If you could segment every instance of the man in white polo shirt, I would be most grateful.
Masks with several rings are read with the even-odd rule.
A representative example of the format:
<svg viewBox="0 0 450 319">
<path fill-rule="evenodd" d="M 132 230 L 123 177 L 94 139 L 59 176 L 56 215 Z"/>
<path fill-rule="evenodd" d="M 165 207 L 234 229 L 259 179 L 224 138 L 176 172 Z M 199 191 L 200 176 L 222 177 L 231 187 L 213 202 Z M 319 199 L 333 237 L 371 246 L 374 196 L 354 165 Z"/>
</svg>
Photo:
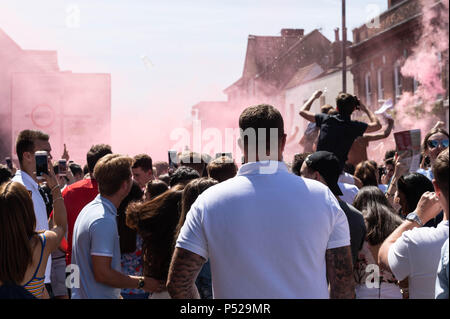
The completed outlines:
<svg viewBox="0 0 450 319">
<path fill-rule="evenodd" d="M 424 192 L 414 212 L 407 215 L 406 219 L 384 242 L 380 248 L 378 257 L 380 264 L 391 270 L 397 280 L 409 279 L 409 299 L 435 299 L 435 286 L 438 268 L 441 257 L 442 246 L 449 237 L 449 190 L 448 186 L 449 162 L 449 153 L 448 148 L 439 154 L 432 168 L 434 177 L 433 184 L 436 192 Z M 439 214 L 442 209 L 444 210 L 443 221 L 436 227 L 422 227 L 430 220 Z"/>
<path fill-rule="evenodd" d="M 43 198 L 40 192 L 35 173 L 36 169 L 35 152 L 40 151 L 46 151 L 51 159 L 51 148 L 48 135 L 40 131 L 30 130 L 24 130 L 19 133 L 16 142 L 16 152 L 19 160 L 20 170 L 18 170 L 12 180 L 23 184 L 31 194 L 36 218 L 36 231 L 49 230 L 48 220 L 46 206 Z M 45 283 L 50 284 L 51 258 L 49 258 L 47 264 L 45 274 Z"/>
<path fill-rule="evenodd" d="M 239 119 L 241 134 L 239 145 L 243 150 L 246 164 L 241 167 L 237 176 L 210 188 L 200 195 L 189 212 L 179 235 L 169 272 L 168 289 L 172 298 L 198 298 L 195 280 L 203 264 L 209 259 L 211 267 L 213 291 L 214 298 L 330 298 L 354 298 L 354 286 L 348 222 L 336 199 L 329 189 L 320 182 L 304 179 L 290 173 L 285 164 L 281 161 L 286 139 L 282 117 L 279 111 L 270 105 L 259 105 L 245 109 Z M 330 285 L 329 294 L 327 277 Z M 270 134 L 270 140 L 265 138 Z"/>
</svg>

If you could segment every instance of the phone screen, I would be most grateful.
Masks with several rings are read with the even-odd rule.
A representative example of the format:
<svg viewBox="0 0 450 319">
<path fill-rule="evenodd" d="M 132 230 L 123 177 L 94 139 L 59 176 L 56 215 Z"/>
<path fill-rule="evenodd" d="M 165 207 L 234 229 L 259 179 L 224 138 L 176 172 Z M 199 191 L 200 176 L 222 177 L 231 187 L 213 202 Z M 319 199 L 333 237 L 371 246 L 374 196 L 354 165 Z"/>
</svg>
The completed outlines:
<svg viewBox="0 0 450 319">
<path fill-rule="evenodd" d="M 58 175 L 62 176 L 66 176 L 67 174 L 67 163 L 65 159 L 63 159 L 58 161 Z"/>
<path fill-rule="evenodd" d="M 42 179 L 42 173 L 44 173 L 48 174 L 48 157 L 46 152 L 44 153 L 37 152 L 35 155 L 36 163 L 36 175 L 38 179 Z"/>
<path fill-rule="evenodd" d="M 173 150 L 169 150 L 168 153 L 169 168 L 175 168 L 176 158 L 177 156 L 177 152 Z"/>
<path fill-rule="evenodd" d="M 7 167 L 11 170 L 13 169 L 13 167 L 12 163 L 11 158 L 7 157 L 6 160 Z"/>
</svg>

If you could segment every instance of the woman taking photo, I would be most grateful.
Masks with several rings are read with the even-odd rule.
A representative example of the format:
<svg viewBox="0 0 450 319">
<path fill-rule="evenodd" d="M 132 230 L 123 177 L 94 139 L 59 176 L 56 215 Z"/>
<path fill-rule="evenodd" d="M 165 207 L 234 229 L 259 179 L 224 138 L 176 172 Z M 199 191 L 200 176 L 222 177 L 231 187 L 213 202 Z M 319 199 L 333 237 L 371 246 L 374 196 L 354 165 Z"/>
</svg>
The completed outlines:
<svg viewBox="0 0 450 319">
<path fill-rule="evenodd" d="M 21 286 L 37 298 L 48 298 L 48 294 L 45 288 L 44 281 L 45 268 L 50 254 L 57 249 L 67 230 L 67 218 L 64 203 L 57 180 L 52 170 L 47 175 L 43 175 L 52 193 L 54 210 L 53 221 L 53 229 L 46 231 L 36 230 L 36 219 L 32 200 L 29 192 L 22 184 L 15 182 L 6 182 L 0 186 L 0 285 L 12 285 Z"/>
</svg>

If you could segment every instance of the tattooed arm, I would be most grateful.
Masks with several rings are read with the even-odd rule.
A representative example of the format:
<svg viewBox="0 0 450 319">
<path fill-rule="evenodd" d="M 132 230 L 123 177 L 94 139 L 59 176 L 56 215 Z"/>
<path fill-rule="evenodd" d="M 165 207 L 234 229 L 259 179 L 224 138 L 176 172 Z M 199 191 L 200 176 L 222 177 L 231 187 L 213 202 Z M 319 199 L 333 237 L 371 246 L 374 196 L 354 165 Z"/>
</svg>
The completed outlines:
<svg viewBox="0 0 450 319">
<path fill-rule="evenodd" d="M 206 261 L 203 257 L 182 248 L 175 248 L 171 263 L 169 270 L 167 285 L 168 291 L 170 295 L 173 299 L 200 299 L 198 291 L 195 285 L 195 281 L 203 265 Z"/>
<path fill-rule="evenodd" d="M 332 249 L 328 249 L 326 252 L 326 267 L 327 277 L 330 284 L 330 298 L 335 299 L 351 299 L 355 298 L 355 286 L 353 274 L 353 269 L 351 251 L 350 246 L 345 246 Z"/>
</svg>

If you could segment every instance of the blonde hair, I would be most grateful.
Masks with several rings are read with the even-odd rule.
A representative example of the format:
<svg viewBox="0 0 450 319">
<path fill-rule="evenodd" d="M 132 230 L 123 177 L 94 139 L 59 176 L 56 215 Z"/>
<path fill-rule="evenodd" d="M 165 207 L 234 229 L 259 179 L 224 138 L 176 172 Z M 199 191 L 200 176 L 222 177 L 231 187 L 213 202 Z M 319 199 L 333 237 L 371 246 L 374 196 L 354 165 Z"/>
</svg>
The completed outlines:
<svg viewBox="0 0 450 319">
<path fill-rule="evenodd" d="M 100 159 L 95 166 L 94 171 L 94 176 L 98 183 L 99 187 L 99 191 L 101 195 L 107 195 L 109 196 L 115 194 L 120 188 L 123 182 L 128 180 L 132 177 L 131 168 L 134 159 L 127 156 L 116 154 L 108 154 Z"/>
</svg>

